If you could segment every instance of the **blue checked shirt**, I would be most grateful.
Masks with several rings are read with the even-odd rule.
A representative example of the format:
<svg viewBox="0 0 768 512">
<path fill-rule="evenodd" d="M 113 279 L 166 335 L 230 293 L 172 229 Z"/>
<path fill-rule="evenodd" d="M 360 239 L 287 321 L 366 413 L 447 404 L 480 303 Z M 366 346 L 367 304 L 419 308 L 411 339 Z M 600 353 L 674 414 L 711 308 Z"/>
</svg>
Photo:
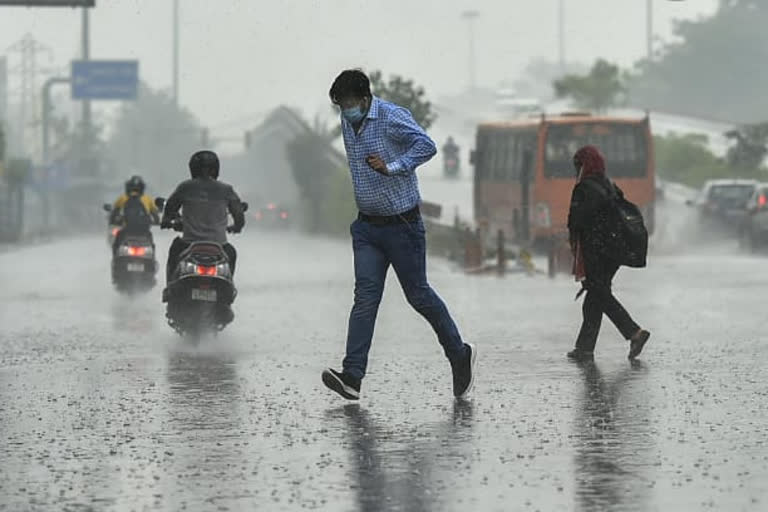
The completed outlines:
<svg viewBox="0 0 768 512">
<path fill-rule="evenodd" d="M 421 201 L 415 168 L 431 159 L 436 153 L 436 145 L 416 122 L 408 110 L 392 103 L 374 97 L 369 110 L 359 133 L 355 133 L 353 125 L 342 118 L 342 132 L 353 183 L 358 210 L 369 215 L 389 216 L 402 213 L 415 207 Z M 366 162 L 366 157 L 377 154 L 387 165 L 390 176 L 385 176 L 373 170 Z"/>
</svg>

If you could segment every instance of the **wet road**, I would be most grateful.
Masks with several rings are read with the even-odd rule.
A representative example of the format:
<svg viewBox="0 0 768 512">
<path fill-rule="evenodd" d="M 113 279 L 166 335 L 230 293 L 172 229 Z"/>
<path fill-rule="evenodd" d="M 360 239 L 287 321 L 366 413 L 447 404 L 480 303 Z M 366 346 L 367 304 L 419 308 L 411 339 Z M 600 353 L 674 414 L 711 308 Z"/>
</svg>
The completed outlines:
<svg viewBox="0 0 768 512">
<path fill-rule="evenodd" d="M 250 232 L 240 239 L 239 289 L 235 323 L 221 336 L 194 349 L 184 345 L 165 323 L 158 289 L 138 301 L 118 296 L 109 286 L 107 248 L 102 238 L 94 237 L 2 252 L 0 261 L 0 510 L 331 510 L 335 511 L 670 510 L 768 510 L 768 349 L 765 308 L 768 291 L 768 259 L 740 256 L 727 249 L 706 255 L 658 255 L 647 272 L 621 271 L 616 289 L 640 323 L 655 333 L 640 363 L 630 366 L 619 334 L 606 323 L 594 365 L 580 366 L 565 361 L 581 314 L 570 279 L 466 277 L 441 260 L 431 261 L 431 279 L 453 312 L 465 337 L 479 345 L 479 375 L 473 400 L 457 404 L 451 397 L 449 369 L 427 324 L 409 309 L 394 279 L 390 279 L 380 314 L 369 373 L 359 405 L 346 405 L 321 387 L 321 368 L 340 362 L 352 287 L 349 243 Z"/>
</svg>

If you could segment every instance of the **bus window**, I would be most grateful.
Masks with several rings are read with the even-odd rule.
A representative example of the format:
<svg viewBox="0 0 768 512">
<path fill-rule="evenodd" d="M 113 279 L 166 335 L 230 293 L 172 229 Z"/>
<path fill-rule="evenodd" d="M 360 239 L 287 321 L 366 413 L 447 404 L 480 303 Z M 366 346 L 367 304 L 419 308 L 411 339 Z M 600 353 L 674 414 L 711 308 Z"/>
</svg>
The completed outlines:
<svg viewBox="0 0 768 512">
<path fill-rule="evenodd" d="M 492 131 L 481 133 L 477 140 L 476 160 L 475 165 L 477 179 L 498 182 L 518 182 L 521 176 L 525 150 L 529 150 L 535 155 L 536 133 L 525 133 L 510 131 Z M 532 182 L 535 177 L 532 171 L 530 177 Z"/>
<path fill-rule="evenodd" d="M 528 150 L 531 154 L 532 158 L 535 159 L 536 134 L 519 134 L 516 138 L 516 157 L 514 163 L 514 180 L 519 181 L 523 173 L 523 168 L 525 161 L 525 154 Z M 533 160 L 530 162 L 531 168 L 529 171 L 529 181 L 533 181 L 535 177 L 535 173 L 534 169 L 535 165 Z"/>
<path fill-rule="evenodd" d="M 581 147 L 588 144 L 596 146 L 605 157 L 608 175 L 618 178 L 635 178 L 644 177 L 647 172 L 648 144 L 644 125 L 634 124 L 593 124 L 553 124 L 548 127 L 545 151 L 545 176 L 549 178 L 572 178 L 574 174 L 572 156 Z"/>
<path fill-rule="evenodd" d="M 493 132 L 487 135 L 484 166 L 487 178 L 491 180 L 495 180 L 497 175 L 498 145 L 498 134 Z"/>
<path fill-rule="evenodd" d="M 488 152 L 489 148 L 488 140 L 490 135 L 482 132 L 478 134 L 477 141 L 477 145 L 475 155 L 475 174 L 476 178 L 484 180 L 488 179 L 490 175 L 488 167 L 490 160 Z"/>
<path fill-rule="evenodd" d="M 504 181 L 506 172 L 506 153 L 507 137 L 504 132 L 498 132 L 493 136 L 495 140 L 494 153 L 494 158 L 493 177 L 495 181 Z"/>
<path fill-rule="evenodd" d="M 507 131 L 498 133 L 499 140 L 498 145 L 498 158 L 496 172 L 495 176 L 497 181 L 504 182 L 509 182 L 512 178 L 512 173 L 514 164 L 515 140 L 513 133 Z"/>
</svg>

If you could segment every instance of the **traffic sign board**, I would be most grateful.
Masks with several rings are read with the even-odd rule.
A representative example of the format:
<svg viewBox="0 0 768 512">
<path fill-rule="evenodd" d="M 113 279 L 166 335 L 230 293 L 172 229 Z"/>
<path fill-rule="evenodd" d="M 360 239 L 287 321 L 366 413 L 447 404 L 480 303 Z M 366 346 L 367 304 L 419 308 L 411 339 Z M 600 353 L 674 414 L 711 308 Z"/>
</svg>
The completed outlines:
<svg viewBox="0 0 768 512">
<path fill-rule="evenodd" d="M 95 0 L 0 0 L 0 5 L 35 7 L 95 7 Z"/>
<path fill-rule="evenodd" d="M 72 62 L 71 78 L 72 84 L 72 98 L 78 100 L 127 100 L 136 99 L 138 88 L 138 61 L 133 60 L 129 61 L 78 60 Z"/>
</svg>

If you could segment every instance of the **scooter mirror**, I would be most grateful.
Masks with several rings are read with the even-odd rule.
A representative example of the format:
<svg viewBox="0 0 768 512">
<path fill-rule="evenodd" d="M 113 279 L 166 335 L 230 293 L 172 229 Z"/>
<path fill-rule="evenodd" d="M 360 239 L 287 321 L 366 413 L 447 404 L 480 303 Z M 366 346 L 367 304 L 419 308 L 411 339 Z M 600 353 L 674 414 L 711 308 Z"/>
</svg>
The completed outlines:
<svg viewBox="0 0 768 512">
<path fill-rule="evenodd" d="M 112 205 L 105 203 L 102 207 L 105 212 L 111 212 L 112 210 Z"/>
<path fill-rule="evenodd" d="M 243 212 L 244 212 L 248 211 L 249 205 L 247 202 L 242 202 L 242 204 Z"/>
<path fill-rule="evenodd" d="M 156 206 L 159 210 L 163 210 L 165 202 L 166 201 L 165 198 L 159 197 L 158 196 L 155 200 L 155 204 Z"/>
</svg>

